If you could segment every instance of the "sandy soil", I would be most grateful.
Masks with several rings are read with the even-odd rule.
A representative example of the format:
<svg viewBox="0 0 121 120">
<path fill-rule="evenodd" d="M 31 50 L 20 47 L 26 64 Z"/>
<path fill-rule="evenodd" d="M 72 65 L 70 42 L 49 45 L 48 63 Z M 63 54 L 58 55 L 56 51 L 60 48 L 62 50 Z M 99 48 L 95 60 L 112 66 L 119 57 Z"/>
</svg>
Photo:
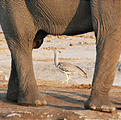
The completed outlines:
<svg viewBox="0 0 121 120">
<path fill-rule="evenodd" d="M 91 87 L 91 85 L 80 85 L 70 84 L 68 85 L 58 81 L 59 82 L 45 81 L 39 81 L 38 84 L 40 92 L 40 94 L 42 94 L 44 96 L 48 103 L 46 106 L 37 107 L 23 106 L 18 105 L 15 103 L 11 103 L 9 102 L 5 99 L 7 87 L 7 82 L 4 82 L 0 84 L 1 85 L 0 88 L 0 119 L 20 120 L 24 120 L 22 119 L 29 120 L 121 120 L 121 98 L 120 94 L 121 92 L 121 88 L 119 87 L 113 87 L 110 92 L 110 96 L 112 100 L 113 106 L 117 107 L 117 109 L 118 109 L 116 113 L 107 113 L 99 112 L 95 111 L 85 110 L 83 106 L 84 102 L 88 99 L 90 93 Z"/>
<path fill-rule="evenodd" d="M 120 112 L 121 104 L 121 99 L 120 95 L 121 91 L 120 87 L 113 87 L 110 93 L 113 105 L 117 107 L 118 109 L 117 113 L 112 114 L 93 111 L 87 110 L 84 109 L 83 105 L 89 96 L 91 88 L 92 79 L 94 70 L 95 59 L 96 55 L 95 44 L 95 40 L 94 33 L 90 33 L 81 35 L 73 36 L 47 36 L 44 41 L 43 45 L 38 49 L 33 51 L 33 61 L 35 74 L 40 91 L 40 94 L 43 94 L 48 102 L 48 106 L 38 107 L 32 107 L 28 106 L 28 107 L 16 105 L 15 103 L 9 103 L 5 98 L 7 89 L 7 85 L 10 72 L 10 68 L 11 60 L 10 53 L 6 44 L 4 36 L 1 32 L 0 35 L 0 119 L 9 119 L 13 120 L 26 119 L 31 120 L 29 119 L 52 120 L 114 120 L 112 119 L 121 120 L 121 110 Z M 80 66 L 87 74 L 89 78 L 85 78 L 79 75 L 71 75 L 71 79 L 69 80 L 69 84 L 66 84 L 66 76 L 57 69 L 55 67 L 53 63 L 53 48 L 55 47 L 61 51 L 59 55 L 59 60 L 71 63 Z M 121 86 L 121 73 L 120 69 L 121 65 L 121 57 L 120 59 L 117 68 L 114 85 L 117 86 Z"/>
</svg>

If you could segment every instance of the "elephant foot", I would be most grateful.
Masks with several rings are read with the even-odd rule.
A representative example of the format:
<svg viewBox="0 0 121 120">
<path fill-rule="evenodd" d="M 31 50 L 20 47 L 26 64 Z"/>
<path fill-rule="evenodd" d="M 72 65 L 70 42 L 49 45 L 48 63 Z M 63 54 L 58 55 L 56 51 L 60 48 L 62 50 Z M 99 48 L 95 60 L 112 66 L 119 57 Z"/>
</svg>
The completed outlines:
<svg viewBox="0 0 121 120">
<path fill-rule="evenodd" d="M 114 107 L 109 106 L 107 105 L 97 106 L 93 104 L 89 104 L 88 101 L 84 104 L 85 109 L 88 109 L 98 111 L 105 112 L 112 113 L 116 112 L 116 108 Z"/>
<path fill-rule="evenodd" d="M 18 103 L 19 105 L 30 106 L 43 106 L 47 104 L 47 101 L 41 96 L 40 95 L 37 99 L 37 97 L 35 98 L 33 97 L 32 99 L 28 98 L 21 99 L 19 96 Z"/>
<path fill-rule="evenodd" d="M 18 104 L 20 105 L 27 106 L 43 106 L 47 104 L 46 100 L 38 100 L 40 99 L 36 100 L 33 102 L 29 102 L 31 101 L 27 102 L 29 101 L 21 102 L 19 100 Z"/>
<path fill-rule="evenodd" d="M 96 111 L 105 112 L 112 113 L 116 112 L 116 108 L 111 106 L 111 104 L 109 100 L 108 100 L 106 96 L 106 98 L 104 97 L 99 97 L 99 95 L 97 99 L 96 97 L 91 98 L 91 97 L 86 101 L 84 105 L 85 109 L 95 110 Z"/>
</svg>

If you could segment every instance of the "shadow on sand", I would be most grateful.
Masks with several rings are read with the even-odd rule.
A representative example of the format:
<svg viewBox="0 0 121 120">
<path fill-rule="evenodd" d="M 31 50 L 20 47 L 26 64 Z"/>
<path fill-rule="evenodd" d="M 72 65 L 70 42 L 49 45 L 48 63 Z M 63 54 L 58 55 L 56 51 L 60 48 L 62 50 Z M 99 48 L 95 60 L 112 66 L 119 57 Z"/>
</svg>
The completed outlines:
<svg viewBox="0 0 121 120">
<path fill-rule="evenodd" d="M 7 89 L 5 88 L 0 88 L 0 101 L 2 101 L 6 102 L 7 100 L 6 99 L 6 95 Z"/>
<path fill-rule="evenodd" d="M 54 103 L 56 104 L 47 104 L 47 106 L 58 108 L 60 108 L 68 110 L 84 110 L 84 107 L 83 107 L 85 100 L 82 99 L 86 98 L 86 100 L 89 96 L 85 94 L 75 93 L 77 92 L 72 92 L 64 90 L 60 91 L 62 90 L 58 90 L 44 89 L 39 90 L 42 91 L 39 93 L 46 95 L 52 96 L 53 97 L 57 100 L 61 100 L 63 104 L 64 104 L 68 103 L 66 104 L 68 105 L 63 105 L 60 103 L 61 104 Z M 76 96 L 80 97 L 79 100 L 75 98 L 72 97 Z M 67 104 L 71 104 L 72 105 L 69 105 Z M 74 106 L 77 105 L 79 106 Z M 71 94 L 71 98 L 70 96 Z M 64 102 L 66 103 L 63 103 Z"/>
<path fill-rule="evenodd" d="M 50 95 L 46 97 L 46 98 L 48 102 L 47 106 L 50 107 L 62 109 L 69 110 L 84 110 L 84 106 L 83 106 L 86 99 L 88 99 L 89 96 L 86 94 L 82 94 L 75 92 L 73 92 L 65 90 L 61 90 L 45 89 L 40 89 L 40 94 L 45 95 L 45 96 L 48 95 Z M 0 101 L 7 103 L 15 104 L 16 103 L 12 103 L 8 101 L 7 101 L 6 97 L 7 89 L 5 88 L 0 88 Z M 121 110 L 121 103 L 116 101 L 115 99 L 112 103 L 114 104 L 112 105 L 115 105 L 118 110 Z"/>
</svg>

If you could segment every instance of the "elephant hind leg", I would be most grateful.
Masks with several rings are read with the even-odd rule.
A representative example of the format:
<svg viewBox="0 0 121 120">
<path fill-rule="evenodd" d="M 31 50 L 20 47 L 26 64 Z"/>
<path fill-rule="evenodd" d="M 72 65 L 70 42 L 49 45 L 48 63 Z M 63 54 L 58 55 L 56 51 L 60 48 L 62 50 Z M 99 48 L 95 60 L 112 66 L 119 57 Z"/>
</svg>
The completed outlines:
<svg viewBox="0 0 121 120">
<path fill-rule="evenodd" d="M 87 109 L 89 109 L 97 111 L 105 112 L 112 113 L 116 111 L 116 109 L 117 108 L 113 107 L 112 106 L 110 99 L 108 95 L 99 95 L 97 92 L 97 94 L 93 96 L 89 96 L 91 97 L 85 102 L 84 107 Z"/>
<path fill-rule="evenodd" d="M 47 35 L 48 34 L 44 31 L 43 30 L 39 30 L 36 34 L 36 35 L 34 39 L 32 48 L 35 49 L 39 48 L 42 44 L 43 42 L 43 40 Z"/>
<path fill-rule="evenodd" d="M 29 49 L 28 47 L 23 47 L 22 44 L 13 42 L 16 44 L 11 44 L 11 48 L 10 51 L 11 49 L 11 54 L 12 58 L 15 62 L 15 65 L 18 77 L 18 81 L 17 94 L 17 103 L 23 105 L 27 105 L 38 106 L 45 105 L 46 103 L 46 102 L 42 96 L 40 95 L 36 82 L 33 69 L 32 57 L 32 53 L 31 49 L 33 48 Z M 8 97 L 9 95 L 9 94 L 12 89 L 11 90 L 12 86 L 8 91 Z"/>
</svg>

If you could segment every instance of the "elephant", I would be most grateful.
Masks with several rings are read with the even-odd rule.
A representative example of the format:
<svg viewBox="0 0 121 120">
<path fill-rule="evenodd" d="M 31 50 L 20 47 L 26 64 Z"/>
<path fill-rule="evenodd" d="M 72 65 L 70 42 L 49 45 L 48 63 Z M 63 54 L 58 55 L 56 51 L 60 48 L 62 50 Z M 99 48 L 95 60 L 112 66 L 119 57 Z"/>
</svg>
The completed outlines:
<svg viewBox="0 0 121 120">
<path fill-rule="evenodd" d="M 7 96 L 8 100 L 16 102 L 21 105 L 26 105 L 39 106 L 47 104 L 46 100 L 40 94 L 36 82 L 33 69 L 32 56 L 32 50 L 40 47 L 43 42 L 43 40 L 48 34 L 55 35 L 73 35 L 85 33 L 93 31 L 95 32 L 96 42 L 96 60 L 91 93 L 87 101 L 85 102 L 84 107 L 87 109 L 100 111 L 107 112 L 113 112 L 117 109 L 111 105 L 111 101 L 109 96 L 109 92 L 112 86 L 114 78 L 117 63 L 120 56 L 121 48 L 121 36 L 120 32 L 121 26 L 120 27 L 121 7 L 121 0 L 0 0 L 0 23 L 2 27 L 7 43 L 11 53 L 11 72 L 8 85 Z"/>
</svg>

